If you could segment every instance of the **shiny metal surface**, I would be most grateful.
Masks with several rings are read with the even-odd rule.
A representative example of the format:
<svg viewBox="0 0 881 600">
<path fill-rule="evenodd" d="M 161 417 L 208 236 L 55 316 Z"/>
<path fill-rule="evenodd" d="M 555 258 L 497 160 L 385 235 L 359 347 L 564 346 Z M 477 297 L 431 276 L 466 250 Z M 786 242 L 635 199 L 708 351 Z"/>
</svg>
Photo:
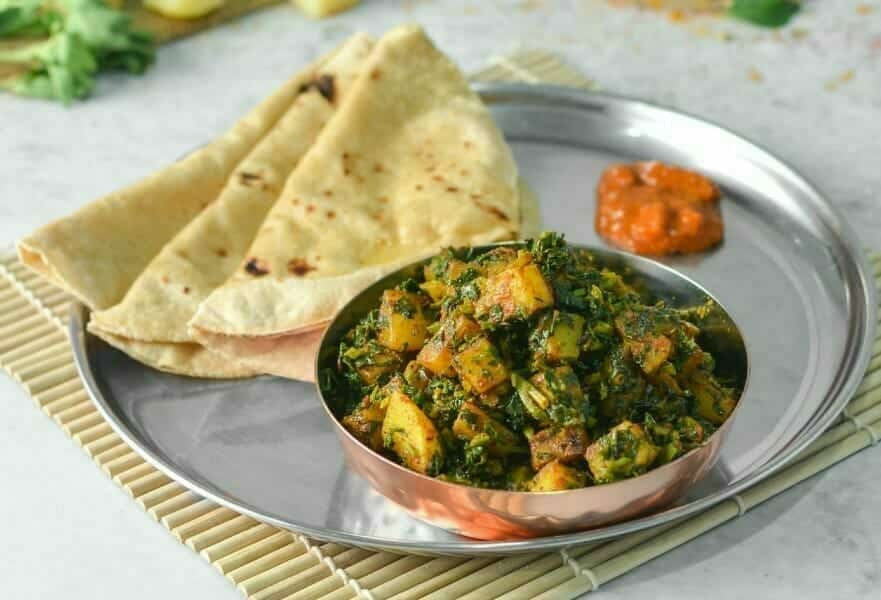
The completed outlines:
<svg viewBox="0 0 881 600">
<path fill-rule="evenodd" d="M 609 525 L 661 510 L 677 500 L 706 475 L 716 462 L 725 440 L 743 404 L 739 403 L 732 415 L 703 445 L 672 462 L 638 477 L 617 483 L 551 493 L 528 493 L 476 488 L 448 483 L 407 469 L 371 450 L 348 432 L 334 415 L 335 398 L 321 394 L 328 417 L 333 423 L 349 467 L 370 482 L 374 489 L 421 520 L 463 536 L 484 540 L 509 540 L 567 533 Z M 674 307 L 700 306 L 712 297 L 707 291 L 674 270 L 649 259 L 603 248 L 589 248 L 598 265 L 623 273 L 642 290 Z M 322 338 L 316 363 L 316 382 L 323 369 L 336 370 L 339 345 L 346 333 L 380 303 L 382 292 L 416 275 L 430 259 L 425 259 L 392 273 L 365 289 L 343 307 Z M 749 363 L 743 338 L 722 305 L 705 320 L 699 340 L 701 347 L 711 352 L 716 361 L 716 371 L 749 398 Z"/>
<path fill-rule="evenodd" d="M 727 131 L 697 119 L 640 102 L 598 94 L 543 87 L 492 85 L 479 87 L 513 149 L 523 176 L 539 194 L 546 228 L 565 232 L 570 241 L 601 246 L 593 231 L 594 186 L 601 171 L 614 161 L 654 158 L 701 170 L 722 185 L 726 236 L 724 246 L 705 256 L 665 261 L 702 284 L 725 305 L 741 329 L 750 351 L 751 383 L 715 468 L 673 507 L 659 514 L 581 533 L 512 542 L 475 542 L 424 524 L 373 491 L 367 482 L 344 467 L 340 446 L 312 385 L 269 378 L 231 382 L 190 380 L 148 370 L 84 333 L 80 314 L 70 321 L 76 358 L 90 393 L 116 430 L 154 465 L 200 494 L 252 516 L 323 539 L 367 547 L 428 554 L 499 554 L 556 548 L 633 531 L 706 508 L 748 486 L 784 464 L 831 423 L 857 387 L 866 364 L 876 316 L 874 293 L 854 237 L 839 215 L 814 187 L 772 155 Z"/>
</svg>

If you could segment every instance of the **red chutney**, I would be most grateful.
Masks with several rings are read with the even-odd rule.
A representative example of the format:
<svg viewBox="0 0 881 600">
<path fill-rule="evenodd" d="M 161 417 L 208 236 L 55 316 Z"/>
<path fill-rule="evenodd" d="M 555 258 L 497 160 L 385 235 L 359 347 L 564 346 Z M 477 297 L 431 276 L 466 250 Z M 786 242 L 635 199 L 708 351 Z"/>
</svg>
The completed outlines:
<svg viewBox="0 0 881 600">
<path fill-rule="evenodd" d="M 595 222 L 596 231 L 612 245 L 638 254 L 659 255 L 700 252 L 718 244 L 723 236 L 723 223 L 719 208 L 720 192 L 714 183 L 700 174 L 677 167 L 651 161 L 609 167 L 600 179 L 597 190 L 598 201 Z"/>
</svg>

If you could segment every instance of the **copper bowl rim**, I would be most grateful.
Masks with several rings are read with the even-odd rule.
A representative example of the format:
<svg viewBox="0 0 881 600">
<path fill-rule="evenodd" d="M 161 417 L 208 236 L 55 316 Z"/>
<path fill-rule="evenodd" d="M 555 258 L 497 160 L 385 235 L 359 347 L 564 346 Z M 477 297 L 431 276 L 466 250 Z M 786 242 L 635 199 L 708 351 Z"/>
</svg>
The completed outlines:
<svg viewBox="0 0 881 600">
<path fill-rule="evenodd" d="M 348 312 L 361 295 L 378 283 L 403 271 L 414 267 L 435 257 L 436 253 L 408 263 L 390 272 L 357 293 L 341 308 L 329 323 L 321 339 L 314 363 L 314 374 L 315 386 L 323 408 L 338 433 L 344 435 L 375 460 L 381 461 L 399 471 L 405 476 L 418 478 L 442 487 L 450 486 L 454 489 L 466 488 L 514 498 L 525 496 L 554 496 L 575 495 L 589 491 L 598 486 L 593 485 L 575 489 L 538 492 L 505 490 L 493 488 L 485 488 L 441 480 L 407 468 L 366 446 L 343 426 L 330 407 L 320 385 L 321 356 L 329 333 L 340 316 Z M 726 434 L 741 408 L 741 399 L 746 396 L 751 377 L 750 348 L 739 327 L 724 304 L 700 284 L 681 272 L 652 258 L 612 249 L 567 242 L 569 246 L 613 256 L 629 261 L 644 262 L 685 282 L 715 302 L 722 310 L 737 332 L 743 345 L 745 362 L 744 384 L 739 394 L 735 408 L 723 424 L 718 427 L 706 441 L 670 462 L 634 477 L 611 483 L 599 484 L 604 489 L 619 489 L 623 493 L 625 488 L 647 476 L 677 469 L 679 463 L 692 454 L 705 448 L 714 438 Z M 482 250 L 511 245 L 523 246 L 523 240 L 494 243 L 470 247 Z"/>
</svg>

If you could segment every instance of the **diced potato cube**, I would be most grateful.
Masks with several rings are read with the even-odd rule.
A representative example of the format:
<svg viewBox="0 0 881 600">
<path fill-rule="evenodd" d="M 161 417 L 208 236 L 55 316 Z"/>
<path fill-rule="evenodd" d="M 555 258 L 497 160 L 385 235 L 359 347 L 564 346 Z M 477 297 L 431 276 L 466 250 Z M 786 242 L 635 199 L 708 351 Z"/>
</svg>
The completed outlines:
<svg viewBox="0 0 881 600">
<path fill-rule="evenodd" d="M 447 341 L 455 346 L 468 339 L 481 333 L 481 329 L 477 322 L 465 315 L 456 315 L 455 317 L 446 319 L 443 323 L 441 327 L 444 332 Z"/>
<path fill-rule="evenodd" d="M 536 357 L 549 364 L 574 361 L 580 356 L 580 339 L 583 333 L 585 325 L 585 318 L 579 315 L 555 310 L 543 315 L 537 328 L 531 340 Z"/>
<path fill-rule="evenodd" d="M 453 357 L 454 357 L 452 349 L 446 342 L 444 338 L 443 331 L 438 331 L 422 348 L 417 356 L 416 360 L 427 369 L 437 375 L 441 375 L 450 376 L 454 374 L 452 367 Z"/>
<path fill-rule="evenodd" d="M 224 0 L 144 0 L 143 5 L 150 10 L 169 18 L 182 20 L 197 19 L 217 10 L 224 4 Z"/>
<path fill-rule="evenodd" d="M 525 319 L 543 308 L 553 305 L 554 297 L 552 288 L 544 278 L 539 268 L 526 257 L 520 257 L 510 266 L 487 278 L 482 294 L 475 304 L 475 313 L 478 319 L 492 323 L 499 323 L 515 319 Z"/>
<path fill-rule="evenodd" d="M 512 246 L 500 246 L 489 251 L 479 256 L 474 262 L 478 264 L 483 274 L 487 276 L 495 275 L 510 265 L 517 259 L 518 255 L 517 251 Z"/>
<path fill-rule="evenodd" d="M 307 15 L 312 18 L 322 18 L 351 8 L 358 4 L 360 0 L 294 0 L 294 3 Z"/>
<path fill-rule="evenodd" d="M 448 286 L 443 281 L 437 280 L 431 280 L 420 284 L 420 288 L 434 301 L 436 302 L 442 299 L 448 293 Z"/>
<path fill-rule="evenodd" d="M 427 372 L 427 370 L 415 360 L 411 360 L 405 368 L 403 378 L 406 383 L 419 391 L 424 391 L 430 382 L 431 378 L 431 373 Z"/>
<path fill-rule="evenodd" d="M 414 294 L 396 289 L 384 291 L 380 311 L 380 330 L 377 337 L 379 342 L 390 349 L 402 352 L 419 350 L 423 345 L 427 336 L 427 322 L 422 312 L 420 298 Z"/>
<path fill-rule="evenodd" d="M 648 336 L 642 340 L 633 340 L 626 343 L 636 363 L 642 368 L 645 373 L 650 374 L 654 373 L 662 364 L 668 360 L 673 350 L 673 343 L 668 337 L 661 335 L 655 336 Z"/>
<path fill-rule="evenodd" d="M 540 469 L 546 464 L 553 460 L 558 460 L 564 464 L 583 457 L 589 444 L 589 438 L 583 427 L 577 426 L 568 426 L 557 429 L 553 428 L 547 428 L 536 433 L 529 440 L 532 467 L 536 470 Z"/>
<path fill-rule="evenodd" d="M 469 343 L 454 357 L 453 365 L 460 378 L 465 389 L 474 393 L 481 394 L 508 380 L 509 374 L 497 350 L 486 337 L 481 336 L 474 339 Z"/>
<path fill-rule="evenodd" d="M 562 404 L 579 408 L 584 401 L 584 393 L 577 376 L 570 366 L 565 365 L 546 369 L 533 376 L 530 380 L 544 395 L 544 399 L 540 398 L 536 400 L 542 408 L 547 409 L 554 404 Z"/>
<path fill-rule="evenodd" d="M 729 389 L 722 388 L 713 376 L 703 371 L 697 371 L 692 374 L 687 386 L 692 392 L 696 399 L 696 412 L 698 416 L 715 425 L 720 425 L 725 422 L 735 408 L 737 400 Z"/>
<path fill-rule="evenodd" d="M 706 434 L 704 427 L 692 417 L 688 416 L 677 418 L 676 427 L 681 439 L 688 445 L 698 445 L 704 442 Z"/>
<path fill-rule="evenodd" d="M 423 269 L 426 282 L 439 281 L 446 284 L 455 280 L 465 272 L 469 268 L 468 264 L 454 257 L 449 253 L 444 253 L 433 258 Z"/>
<path fill-rule="evenodd" d="M 668 337 L 676 330 L 677 324 L 671 320 L 669 315 L 659 310 L 648 309 L 639 313 L 627 312 L 616 319 L 615 326 L 624 341 L 624 345 L 634 361 L 647 374 L 653 374 L 670 358 L 674 349 L 673 341 Z"/>
<path fill-rule="evenodd" d="M 591 445 L 584 455 L 591 473 L 596 483 L 608 483 L 645 473 L 658 457 L 660 449 L 649 440 L 642 426 L 624 420 Z"/>
<path fill-rule="evenodd" d="M 423 347 L 417 357 L 417 361 L 435 374 L 449 376 L 453 375 L 452 363 L 454 355 L 454 348 L 467 339 L 480 333 L 481 329 L 477 323 L 465 315 L 458 315 L 445 320 L 438 331 Z"/>
<path fill-rule="evenodd" d="M 495 456 L 505 456 L 525 449 L 517 435 L 500 422 L 488 414 L 472 402 L 464 402 L 452 427 L 453 433 L 461 439 L 470 441 L 480 434 L 485 434 L 489 439 L 487 446 L 490 453 Z"/>
<path fill-rule="evenodd" d="M 580 488 L 586 486 L 586 473 L 575 468 L 565 465 L 559 461 L 555 460 L 546 464 L 534 477 L 529 486 L 529 490 L 535 492 L 544 492 L 557 491 Z"/>
<path fill-rule="evenodd" d="M 443 453 L 437 430 L 433 423 L 407 395 L 401 392 L 394 392 L 387 398 L 386 413 L 382 425 L 382 438 L 384 446 L 394 451 L 404 465 L 413 470 L 426 474 L 435 474 L 442 463 Z"/>
<path fill-rule="evenodd" d="M 468 263 L 456 259 L 449 262 L 445 275 L 446 280 L 451 283 L 457 279 L 467 271 L 469 267 Z"/>
<path fill-rule="evenodd" d="M 358 439 L 373 450 L 380 450 L 383 446 L 382 428 L 385 412 L 381 407 L 372 403 L 369 398 L 365 398 L 353 412 L 342 419 L 342 425 Z"/>
<path fill-rule="evenodd" d="M 345 358 L 352 361 L 362 382 L 367 385 L 375 385 L 382 376 L 395 370 L 402 365 L 401 355 L 372 340 L 363 346 L 348 348 L 345 353 Z"/>
</svg>

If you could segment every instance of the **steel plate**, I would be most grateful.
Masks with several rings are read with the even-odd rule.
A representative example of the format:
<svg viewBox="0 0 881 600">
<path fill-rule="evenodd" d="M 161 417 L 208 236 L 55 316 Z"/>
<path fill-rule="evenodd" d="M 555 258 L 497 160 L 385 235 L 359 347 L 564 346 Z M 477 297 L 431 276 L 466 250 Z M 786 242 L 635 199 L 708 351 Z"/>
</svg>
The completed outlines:
<svg viewBox="0 0 881 600">
<path fill-rule="evenodd" d="M 370 548 L 424 554 L 500 554 L 552 549 L 630 532 L 702 510 L 763 478 L 787 462 L 833 421 L 858 385 L 868 360 L 876 317 L 874 291 L 854 234 L 820 192 L 783 162 L 752 143 L 705 121 L 635 100 L 550 87 L 494 84 L 477 86 L 514 151 L 522 175 L 540 197 L 545 228 L 564 232 L 571 241 L 600 245 L 593 229 L 594 187 L 602 170 L 613 162 L 653 158 L 700 170 L 722 185 L 726 237 L 723 246 L 705 255 L 665 261 L 705 286 L 727 307 L 745 337 L 752 369 L 750 386 L 716 468 L 676 506 L 659 514 L 600 529 L 527 541 L 481 542 L 461 538 L 418 521 L 384 499 L 344 467 L 338 443 L 312 385 L 267 377 L 244 381 L 204 381 L 163 374 L 144 367 L 84 332 L 85 311 L 75 312 L 70 325 L 77 364 L 90 394 L 116 431 L 152 464 L 193 491 L 239 511 L 319 539 Z"/>
</svg>

